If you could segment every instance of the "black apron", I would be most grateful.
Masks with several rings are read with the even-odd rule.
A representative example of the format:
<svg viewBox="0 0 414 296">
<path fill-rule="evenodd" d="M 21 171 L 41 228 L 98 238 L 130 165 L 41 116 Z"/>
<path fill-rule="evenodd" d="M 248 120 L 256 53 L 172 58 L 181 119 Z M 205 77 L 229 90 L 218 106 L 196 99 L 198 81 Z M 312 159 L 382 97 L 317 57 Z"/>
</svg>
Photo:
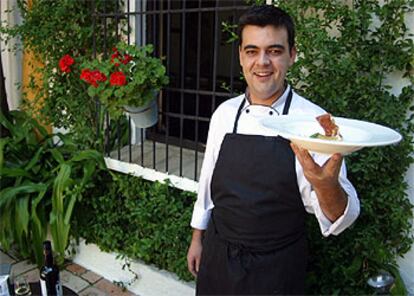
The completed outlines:
<svg viewBox="0 0 414 296">
<path fill-rule="evenodd" d="M 233 133 L 226 134 L 223 140 L 211 181 L 211 195 L 214 206 L 209 224 L 204 236 L 202 257 L 197 278 L 196 295 L 237 295 L 304 294 L 304 287 L 307 252 L 305 232 L 305 218 L 306 214 L 297 183 L 294 154 L 287 139 L 277 137 L 237 134 L 238 121 L 243 109 L 245 98 L 239 107 L 235 121 Z M 287 114 L 292 100 L 292 89 L 285 103 L 283 114 Z M 248 108 L 242 112 L 249 112 Z"/>
</svg>

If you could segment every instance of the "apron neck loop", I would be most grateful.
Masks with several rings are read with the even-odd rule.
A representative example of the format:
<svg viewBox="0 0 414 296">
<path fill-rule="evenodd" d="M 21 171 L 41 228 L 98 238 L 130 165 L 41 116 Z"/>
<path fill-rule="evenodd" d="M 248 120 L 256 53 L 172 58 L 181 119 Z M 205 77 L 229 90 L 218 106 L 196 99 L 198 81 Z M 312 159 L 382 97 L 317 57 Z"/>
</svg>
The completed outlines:
<svg viewBox="0 0 414 296">
<path fill-rule="evenodd" d="M 284 109 L 283 110 L 282 115 L 286 115 L 288 114 L 292 99 L 293 94 L 292 90 L 292 86 L 289 91 L 289 93 L 284 105 Z"/>
<path fill-rule="evenodd" d="M 248 99 L 248 94 L 245 94 L 245 96 L 242 101 L 238 109 L 234 124 L 233 131 L 233 133 L 237 133 L 238 122 L 242 111 L 245 104 Z M 283 110 L 282 115 L 286 115 L 288 114 L 292 99 L 293 93 L 292 91 L 292 87 L 290 87 L 289 93 L 284 105 L 284 109 Z"/>
<path fill-rule="evenodd" d="M 246 94 L 244 99 L 243 97 L 243 99 L 238 109 L 234 124 L 233 133 L 237 133 L 237 129 L 239 118 L 241 114 L 241 110 L 242 110 L 244 105 L 247 100 Z"/>
</svg>

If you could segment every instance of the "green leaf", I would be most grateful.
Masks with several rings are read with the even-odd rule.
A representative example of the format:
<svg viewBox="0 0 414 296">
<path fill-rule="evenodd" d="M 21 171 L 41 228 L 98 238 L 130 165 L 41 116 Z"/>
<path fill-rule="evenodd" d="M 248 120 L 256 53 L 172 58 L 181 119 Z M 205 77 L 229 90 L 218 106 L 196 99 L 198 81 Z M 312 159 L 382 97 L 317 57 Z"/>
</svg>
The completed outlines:
<svg viewBox="0 0 414 296">
<path fill-rule="evenodd" d="M 49 151 L 53 157 L 57 162 L 61 164 L 65 162 L 65 160 L 61 152 L 57 149 L 50 149 Z"/>
<path fill-rule="evenodd" d="M 30 234 L 28 233 L 29 215 L 29 206 L 28 208 L 30 196 L 26 195 L 21 197 L 17 198 L 15 205 L 15 224 L 17 235 L 20 237 L 23 233 L 23 231 L 26 235 Z"/>
<path fill-rule="evenodd" d="M 29 193 L 39 192 L 44 191 L 47 187 L 47 185 L 43 184 L 38 184 L 27 182 L 26 183 L 18 186 L 10 187 L 4 189 L 0 191 L 0 208 L 5 205 L 10 204 L 10 203 L 18 194 Z"/>
<path fill-rule="evenodd" d="M 10 140 L 9 138 L 0 138 L 0 170 L 3 167 L 4 163 L 4 148 Z"/>
</svg>

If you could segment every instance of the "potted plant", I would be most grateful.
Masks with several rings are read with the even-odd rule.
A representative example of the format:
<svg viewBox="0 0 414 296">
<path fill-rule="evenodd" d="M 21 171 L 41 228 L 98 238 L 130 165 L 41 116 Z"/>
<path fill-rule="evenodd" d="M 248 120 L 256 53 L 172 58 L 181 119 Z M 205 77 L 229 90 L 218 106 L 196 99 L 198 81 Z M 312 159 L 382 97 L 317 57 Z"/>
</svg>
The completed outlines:
<svg viewBox="0 0 414 296">
<path fill-rule="evenodd" d="M 80 79 L 84 81 L 89 85 L 87 90 L 90 97 L 97 97 L 100 101 L 107 109 L 111 117 L 115 119 L 119 118 L 126 111 L 137 127 L 145 128 L 154 125 L 158 119 L 158 113 L 156 97 L 162 87 L 168 84 L 168 79 L 165 68 L 160 59 L 152 56 L 153 48 L 152 44 L 141 47 L 120 42 L 116 47 L 112 49 L 112 53 L 107 59 L 101 55 L 91 61 L 86 61 L 82 64 L 81 69 Z"/>
</svg>

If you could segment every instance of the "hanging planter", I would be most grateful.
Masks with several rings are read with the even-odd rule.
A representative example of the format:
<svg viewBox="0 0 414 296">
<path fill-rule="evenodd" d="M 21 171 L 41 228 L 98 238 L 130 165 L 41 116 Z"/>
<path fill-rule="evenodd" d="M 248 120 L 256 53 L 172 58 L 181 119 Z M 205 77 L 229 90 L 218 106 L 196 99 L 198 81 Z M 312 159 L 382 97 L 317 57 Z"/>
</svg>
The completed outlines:
<svg viewBox="0 0 414 296">
<path fill-rule="evenodd" d="M 125 113 L 132 119 L 137 127 L 146 128 L 155 124 L 158 118 L 157 97 L 156 95 L 162 87 L 168 84 L 168 79 L 165 68 L 160 59 L 152 56 L 153 49 L 152 45 L 148 45 L 141 47 L 120 42 L 113 50 L 112 55 L 106 59 L 102 59 L 102 55 L 91 61 L 83 63 L 80 78 L 84 81 L 89 84 L 88 91 L 89 96 L 98 98 L 104 107 L 108 110 L 109 114 L 112 119 L 117 119 Z"/>
<path fill-rule="evenodd" d="M 153 100 L 142 106 L 136 107 L 138 106 L 124 106 L 125 112 L 137 128 L 146 128 L 150 127 L 154 125 L 158 122 L 158 106 L 156 96 Z"/>
</svg>

